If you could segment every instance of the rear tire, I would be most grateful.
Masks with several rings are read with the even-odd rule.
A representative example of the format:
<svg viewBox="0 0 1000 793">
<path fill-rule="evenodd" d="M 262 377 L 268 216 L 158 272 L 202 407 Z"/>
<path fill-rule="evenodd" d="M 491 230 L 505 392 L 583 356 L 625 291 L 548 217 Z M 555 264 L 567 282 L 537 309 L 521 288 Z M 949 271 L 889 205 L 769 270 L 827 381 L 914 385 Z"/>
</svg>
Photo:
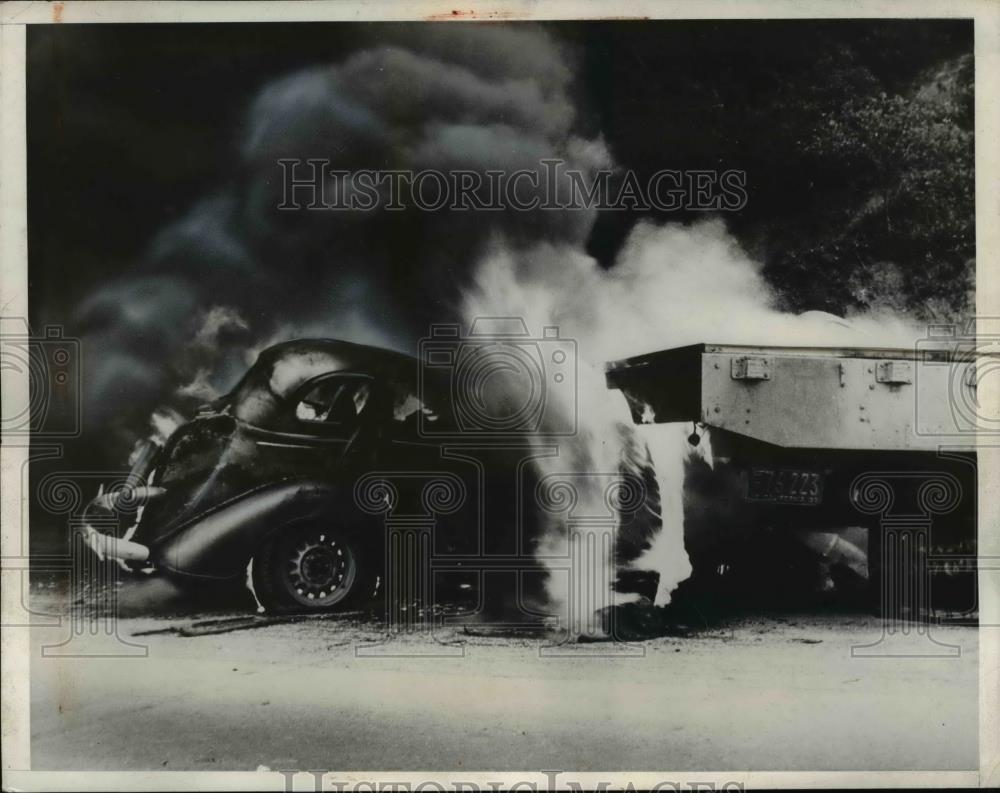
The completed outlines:
<svg viewBox="0 0 1000 793">
<path fill-rule="evenodd" d="M 365 605 L 373 599 L 378 578 L 378 565 L 369 544 L 363 542 L 357 531 L 349 531 L 337 526 L 333 520 L 287 524 L 265 541 L 253 558 L 252 583 L 259 602 L 270 613 L 300 613 L 340 611 Z"/>
</svg>

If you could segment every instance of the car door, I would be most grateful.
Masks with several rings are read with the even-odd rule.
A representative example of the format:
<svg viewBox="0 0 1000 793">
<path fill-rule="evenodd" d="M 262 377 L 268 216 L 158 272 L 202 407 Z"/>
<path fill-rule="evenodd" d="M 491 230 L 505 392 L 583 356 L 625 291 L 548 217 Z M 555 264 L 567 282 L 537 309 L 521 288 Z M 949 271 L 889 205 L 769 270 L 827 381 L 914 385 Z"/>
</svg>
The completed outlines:
<svg viewBox="0 0 1000 793">
<path fill-rule="evenodd" d="M 293 476 L 331 478 L 343 478 L 352 470 L 358 470 L 372 465 L 376 456 L 379 425 L 384 419 L 379 409 L 378 385 L 373 377 L 365 373 L 337 372 L 315 377 L 303 384 L 292 393 L 267 427 L 247 426 L 246 435 L 260 453 L 256 457 L 260 468 L 259 473 L 263 479 Z"/>
<path fill-rule="evenodd" d="M 391 473 L 401 501 L 396 512 L 418 516 L 426 515 L 434 519 L 432 551 L 435 557 L 457 556 L 478 557 L 482 551 L 480 510 L 481 506 L 482 471 L 477 462 L 442 444 L 439 438 L 429 437 L 419 431 L 422 423 L 438 420 L 439 415 L 435 406 L 419 395 L 411 383 L 389 383 L 391 408 L 380 443 L 379 470 Z"/>
</svg>

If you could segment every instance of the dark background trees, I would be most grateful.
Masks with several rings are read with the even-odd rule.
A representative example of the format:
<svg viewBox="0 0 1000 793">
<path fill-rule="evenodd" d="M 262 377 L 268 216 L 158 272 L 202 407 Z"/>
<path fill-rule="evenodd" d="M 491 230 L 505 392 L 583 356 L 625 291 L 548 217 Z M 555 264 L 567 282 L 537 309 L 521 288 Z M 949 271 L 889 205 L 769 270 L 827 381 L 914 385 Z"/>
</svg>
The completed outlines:
<svg viewBox="0 0 1000 793">
<path fill-rule="evenodd" d="M 790 310 L 822 309 L 838 313 L 875 307 L 904 310 L 924 318 L 957 317 L 974 309 L 974 252 L 973 60 L 971 24 L 935 21 L 782 22 L 684 23 L 662 26 L 615 26 L 588 36 L 587 84 L 594 91 L 604 133 L 619 163 L 643 171 L 658 167 L 740 169 L 747 172 L 749 201 L 740 213 L 725 216 L 730 228 L 753 255 L 764 263 L 764 273 Z M 635 217 L 603 217 L 595 242 L 610 249 Z"/>
</svg>

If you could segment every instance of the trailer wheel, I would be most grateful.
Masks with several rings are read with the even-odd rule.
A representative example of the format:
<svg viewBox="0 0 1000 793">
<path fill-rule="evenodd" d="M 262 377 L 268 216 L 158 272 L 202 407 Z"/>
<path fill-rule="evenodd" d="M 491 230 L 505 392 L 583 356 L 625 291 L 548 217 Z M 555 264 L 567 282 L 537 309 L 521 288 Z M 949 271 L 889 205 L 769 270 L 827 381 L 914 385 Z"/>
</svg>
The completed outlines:
<svg viewBox="0 0 1000 793">
<path fill-rule="evenodd" d="M 252 580 L 257 597 L 266 610 L 279 613 L 335 611 L 362 605 L 373 597 L 377 575 L 374 555 L 357 534 L 326 521 L 291 524 L 280 529 L 265 541 L 253 558 Z"/>
</svg>

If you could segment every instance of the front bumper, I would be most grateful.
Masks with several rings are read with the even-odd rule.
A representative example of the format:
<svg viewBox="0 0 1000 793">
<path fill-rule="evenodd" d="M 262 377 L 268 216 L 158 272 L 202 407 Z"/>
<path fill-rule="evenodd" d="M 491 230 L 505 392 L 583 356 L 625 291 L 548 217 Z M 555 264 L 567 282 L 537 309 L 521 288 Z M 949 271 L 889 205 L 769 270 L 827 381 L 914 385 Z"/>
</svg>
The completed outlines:
<svg viewBox="0 0 1000 793">
<path fill-rule="evenodd" d="M 99 532 L 89 524 L 85 524 L 81 532 L 85 543 L 101 560 L 112 559 L 124 562 L 143 563 L 149 559 L 149 548 L 145 545 Z"/>
<path fill-rule="evenodd" d="M 124 486 L 104 492 L 103 488 L 84 510 L 84 519 L 78 531 L 84 542 L 101 560 L 115 560 L 124 566 L 131 564 L 143 564 L 149 561 L 150 550 L 146 545 L 131 540 L 137 528 L 145 505 L 166 493 L 165 488 L 137 483 L 145 481 L 151 470 L 158 448 L 152 441 L 146 441 L 140 447 L 134 464 Z M 134 516 L 134 521 L 121 537 L 98 530 L 95 526 L 120 525 L 120 518 L 125 515 Z"/>
<path fill-rule="evenodd" d="M 142 510 L 146 504 L 166 493 L 165 488 L 142 485 L 133 487 L 127 486 L 118 490 L 99 494 L 90 503 L 84 513 L 84 519 L 80 532 L 85 543 L 101 560 L 114 559 L 123 562 L 142 563 L 148 561 L 150 553 L 148 546 L 130 540 L 138 525 Z M 136 516 L 134 524 L 120 537 L 98 531 L 93 524 L 117 520 L 117 513 L 119 509 L 130 514 L 134 512 Z M 92 517 L 96 513 L 100 514 L 104 520 L 98 521 Z"/>
</svg>

